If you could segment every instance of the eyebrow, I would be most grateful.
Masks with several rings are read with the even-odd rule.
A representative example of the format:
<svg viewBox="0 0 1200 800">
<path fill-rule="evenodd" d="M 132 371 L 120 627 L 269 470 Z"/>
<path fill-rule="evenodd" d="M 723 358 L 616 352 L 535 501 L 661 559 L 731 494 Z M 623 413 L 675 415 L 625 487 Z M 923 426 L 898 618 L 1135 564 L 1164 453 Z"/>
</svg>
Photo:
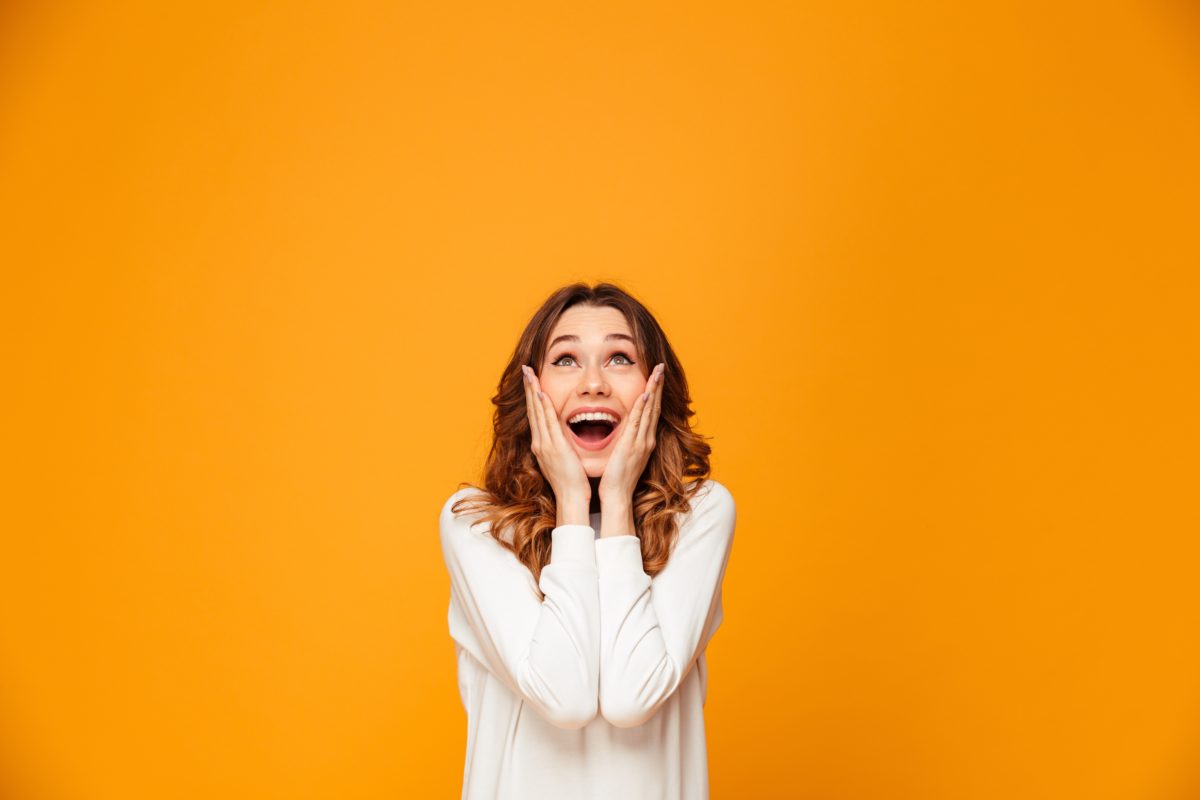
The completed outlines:
<svg viewBox="0 0 1200 800">
<path fill-rule="evenodd" d="M 548 345 L 547 350 L 551 349 L 561 342 L 571 342 L 578 343 L 582 341 L 578 335 L 561 335 L 557 337 Z M 636 342 L 631 336 L 621 333 L 611 333 L 604 337 L 604 341 L 617 340 L 626 340 L 636 346 Z"/>
</svg>

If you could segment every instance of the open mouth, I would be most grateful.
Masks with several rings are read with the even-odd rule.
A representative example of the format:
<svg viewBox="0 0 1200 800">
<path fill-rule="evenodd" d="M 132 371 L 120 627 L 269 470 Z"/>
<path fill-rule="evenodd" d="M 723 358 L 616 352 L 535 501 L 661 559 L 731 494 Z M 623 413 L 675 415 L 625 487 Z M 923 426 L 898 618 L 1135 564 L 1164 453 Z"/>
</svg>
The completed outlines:
<svg viewBox="0 0 1200 800">
<path fill-rule="evenodd" d="M 593 450 L 602 449 L 608 442 L 615 431 L 616 426 L 611 422 L 600 420 L 588 420 L 569 424 L 568 427 L 578 443 L 584 448 Z"/>
</svg>

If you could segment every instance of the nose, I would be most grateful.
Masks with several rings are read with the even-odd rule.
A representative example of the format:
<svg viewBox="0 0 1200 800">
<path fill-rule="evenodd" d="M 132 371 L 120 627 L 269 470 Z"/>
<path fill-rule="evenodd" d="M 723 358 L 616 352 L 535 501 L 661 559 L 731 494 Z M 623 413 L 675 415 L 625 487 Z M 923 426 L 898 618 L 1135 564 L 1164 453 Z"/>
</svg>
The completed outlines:
<svg viewBox="0 0 1200 800">
<path fill-rule="evenodd" d="M 599 365 L 593 363 L 585 369 L 581 377 L 578 389 L 581 394 L 593 394 L 606 395 L 609 391 L 609 387 L 607 382 Z"/>
</svg>

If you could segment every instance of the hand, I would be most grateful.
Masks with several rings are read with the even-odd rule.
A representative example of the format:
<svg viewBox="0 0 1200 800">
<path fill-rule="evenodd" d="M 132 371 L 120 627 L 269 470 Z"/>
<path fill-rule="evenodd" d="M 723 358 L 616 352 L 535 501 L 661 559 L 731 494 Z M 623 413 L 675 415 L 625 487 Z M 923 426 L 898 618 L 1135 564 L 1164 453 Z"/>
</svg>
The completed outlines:
<svg viewBox="0 0 1200 800">
<path fill-rule="evenodd" d="M 579 456 L 564 435 L 552 402 L 548 396 L 541 392 L 537 376 L 530 367 L 522 364 L 527 411 L 531 432 L 532 450 L 543 474 L 550 484 L 559 505 L 559 514 L 562 519 L 564 500 L 573 505 L 572 512 L 582 509 L 583 523 L 586 524 L 591 495 L 591 485 Z M 575 518 L 579 514 L 572 514 L 571 519 Z"/>
<path fill-rule="evenodd" d="M 607 463 L 598 488 L 602 502 L 624 502 L 632 499 L 633 492 L 656 444 L 655 436 L 660 415 L 664 365 L 660 363 L 652 372 L 645 392 L 639 396 L 630 414 L 621 423 L 616 442 Z"/>
</svg>

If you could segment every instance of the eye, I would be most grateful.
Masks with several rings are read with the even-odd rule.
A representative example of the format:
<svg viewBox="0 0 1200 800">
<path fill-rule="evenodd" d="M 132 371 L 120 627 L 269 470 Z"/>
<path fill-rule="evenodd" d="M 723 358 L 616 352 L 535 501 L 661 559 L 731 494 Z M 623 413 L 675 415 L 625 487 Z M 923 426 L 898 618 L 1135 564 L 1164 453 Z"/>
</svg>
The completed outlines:
<svg viewBox="0 0 1200 800">
<path fill-rule="evenodd" d="M 566 359 L 570 359 L 575 362 L 575 356 L 569 353 L 564 353 L 558 357 L 555 361 L 549 362 L 555 366 L 561 366 L 560 362 Z M 626 362 L 622 366 L 627 365 L 631 365 L 635 363 L 625 352 L 618 352 L 613 355 L 613 358 L 623 358 Z"/>
</svg>

